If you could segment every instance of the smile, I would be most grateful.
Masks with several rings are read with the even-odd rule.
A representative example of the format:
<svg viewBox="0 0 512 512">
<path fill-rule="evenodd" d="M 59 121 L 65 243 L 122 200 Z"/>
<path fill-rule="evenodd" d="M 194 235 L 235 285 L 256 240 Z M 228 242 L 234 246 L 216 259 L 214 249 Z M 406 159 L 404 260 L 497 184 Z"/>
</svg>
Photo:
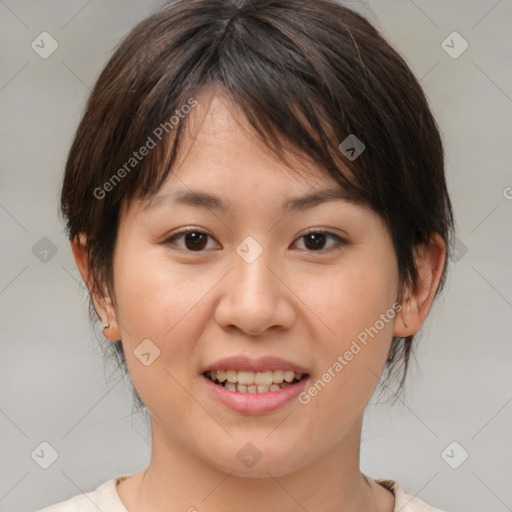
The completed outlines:
<svg viewBox="0 0 512 512">
<path fill-rule="evenodd" d="M 203 374 L 214 383 L 230 391 L 241 393 L 248 393 L 253 394 L 275 392 L 300 382 L 308 374 L 298 373 L 291 370 L 280 370 L 253 372 L 254 371 L 230 370 L 217 370 L 207 371 Z"/>
</svg>

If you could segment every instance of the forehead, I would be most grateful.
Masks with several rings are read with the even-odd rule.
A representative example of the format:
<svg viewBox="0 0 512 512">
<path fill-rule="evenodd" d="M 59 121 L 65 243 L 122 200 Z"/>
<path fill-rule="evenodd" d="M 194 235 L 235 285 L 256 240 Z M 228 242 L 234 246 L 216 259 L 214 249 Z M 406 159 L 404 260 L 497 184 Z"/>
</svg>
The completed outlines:
<svg viewBox="0 0 512 512">
<path fill-rule="evenodd" d="M 256 162 L 264 161 L 266 165 L 276 167 L 284 167 L 284 163 L 263 142 L 238 105 L 224 94 L 208 89 L 197 97 L 198 105 L 190 114 L 186 120 L 177 167 L 181 166 L 185 160 L 193 159 L 207 159 L 213 163 L 229 164 L 229 160 L 238 159 L 245 161 L 248 167 Z M 293 169 L 298 171 L 308 169 L 314 171 L 312 163 L 305 165 L 305 161 L 308 157 L 304 154 L 297 156 L 288 151 L 286 156 Z"/>
<path fill-rule="evenodd" d="M 164 197 L 176 196 L 177 191 L 184 197 L 192 189 L 237 199 L 236 193 L 246 197 L 254 194 L 270 199 L 277 195 L 296 196 L 303 195 L 313 189 L 324 189 L 337 190 L 340 197 L 343 192 L 339 184 L 306 155 L 287 151 L 286 156 L 287 163 L 278 158 L 260 139 L 238 106 L 225 96 L 207 91 L 197 97 L 198 104 L 188 115 L 180 144 L 180 150 L 173 169 L 157 194 L 145 200 L 145 208 L 158 205 Z M 205 197 L 197 201 L 208 202 L 213 207 L 214 202 Z M 189 201 L 193 194 L 189 193 Z"/>
</svg>

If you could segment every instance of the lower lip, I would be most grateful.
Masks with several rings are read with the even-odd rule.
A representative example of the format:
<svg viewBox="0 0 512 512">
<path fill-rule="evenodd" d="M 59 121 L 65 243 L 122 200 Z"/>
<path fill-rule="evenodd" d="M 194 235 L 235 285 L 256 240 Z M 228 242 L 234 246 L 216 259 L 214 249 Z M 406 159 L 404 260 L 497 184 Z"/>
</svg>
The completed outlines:
<svg viewBox="0 0 512 512">
<path fill-rule="evenodd" d="M 297 397 L 305 387 L 308 378 L 304 378 L 300 381 L 292 385 L 277 391 L 262 393 L 247 393 L 230 391 L 220 385 L 216 384 L 208 378 L 202 375 L 202 379 L 204 380 L 214 397 L 231 409 L 241 413 L 252 414 L 258 414 L 275 411 L 279 409 Z"/>
</svg>

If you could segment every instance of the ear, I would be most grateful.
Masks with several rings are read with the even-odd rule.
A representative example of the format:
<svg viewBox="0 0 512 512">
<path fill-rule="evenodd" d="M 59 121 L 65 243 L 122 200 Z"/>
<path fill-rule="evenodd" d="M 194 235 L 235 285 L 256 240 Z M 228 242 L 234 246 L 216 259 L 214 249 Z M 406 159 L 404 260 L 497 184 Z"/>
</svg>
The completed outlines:
<svg viewBox="0 0 512 512">
<path fill-rule="evenodd" d="M 100 293 L 95 286 L 92 271 L 87 260 L 87 244 L 85 234 L 80 234 L 71 241 L 71 248 L 76 264 L 93 300 L 94 307 L 101 319 L 102 325 L 109 324 L 108 328 L 103 330 L 104 336 L 113 341 L 121 340 L 121 334 L 117 318 L 112 299 L 109 294 L 106 287 Z"/>
<path fill-rule="evenodd" d="M 416 286 L 410 287 L 405 291 L 405 297 L 402 303 L 402 308 L 396 320 L 393 333 L 395 337 L 406 337 L 414 334 L 418 332 L 422 326 L 429 312 L 443 272 L 445 261 L 446 249 L 446 245 L 441 236 L 436 233 L 431 238 L 429 244 L 422 244 L 416 248 L 415 260 L 418 271 L 418 281 Z"/>
</svg>

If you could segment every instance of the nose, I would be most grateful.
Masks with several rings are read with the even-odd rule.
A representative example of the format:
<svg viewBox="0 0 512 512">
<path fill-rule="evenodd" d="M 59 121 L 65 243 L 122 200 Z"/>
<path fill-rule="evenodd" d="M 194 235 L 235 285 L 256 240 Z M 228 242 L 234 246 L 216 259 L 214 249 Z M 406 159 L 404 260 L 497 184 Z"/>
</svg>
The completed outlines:
<svg viewBox="0 0 512 512">
<path fill-rule="evenodd" d="M 296 311 L 293 304 L 293 293 L 288 287 L 283 275 L 280 275 L 279 268 L 269 251 L 264 250 L 256 259 L 250 263 L 245 260 L 235 251 L 233 255 L 233 268 L 223 282 L 220 299 L 217 304 L 215 318 L 219 326 L 232 329 L 236 328 L 252 336 L 258 336 L 270 329 L 288 329 L 294 324 L 296 317 Z"/>
</svg>

